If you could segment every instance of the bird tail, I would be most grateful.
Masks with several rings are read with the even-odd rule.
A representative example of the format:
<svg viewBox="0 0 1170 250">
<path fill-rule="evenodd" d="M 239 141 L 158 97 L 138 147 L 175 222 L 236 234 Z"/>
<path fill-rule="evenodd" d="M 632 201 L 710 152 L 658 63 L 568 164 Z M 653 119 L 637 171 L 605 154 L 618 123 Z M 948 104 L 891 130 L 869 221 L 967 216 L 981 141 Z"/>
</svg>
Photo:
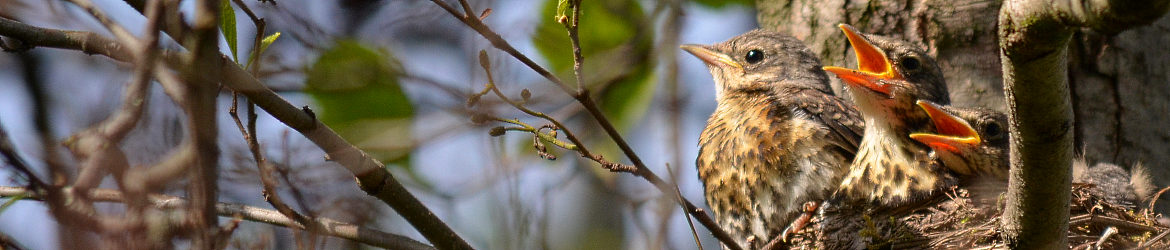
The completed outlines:
<svg viewBox="0 0 1170 250">
<path fill-rule="evenodd" d="M 1144 166 L 1140 161 L 1131 168 L 1130 185 L 1138 196 L 1140 200 L 1148 200 L 1156 197 L 1153 197 L 1154 193 L 1157 192 L 1159 188 L 1154 184 L 1153 179 L 1148 168 Z"/>
<path fill-rule="evenodd" d="M 1089 163 L 1085 158 L 1083 154 L 1082 154 L 1073 159 L 1072 167 L 1072 181 L 1075 183 L 1084 183 L 1088 181 L 1086 180 L 1089 167 Z"/>
</svg>

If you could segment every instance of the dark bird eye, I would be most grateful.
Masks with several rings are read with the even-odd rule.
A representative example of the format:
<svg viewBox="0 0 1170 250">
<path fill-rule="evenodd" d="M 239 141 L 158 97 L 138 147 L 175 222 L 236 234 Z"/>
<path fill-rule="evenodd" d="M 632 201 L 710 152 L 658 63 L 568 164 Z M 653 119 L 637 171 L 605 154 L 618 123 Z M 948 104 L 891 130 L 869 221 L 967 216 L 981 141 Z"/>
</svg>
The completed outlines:
<svg viewBox="0 0 1170 250">
<path fill-rule="evenodd" d="M 745 61 L 753 64 L 763 60 L 764 56 L 763 52 L 757 49 L 755 49 L 748 51 L 748 52 L 745 56 Z"/>
<path fill-rule="evenodd" d="M 911 57 L 907 57 L 902 59 L 900 63 L 902 67 L 906 70 L 916 70 L 921 66 L 919 60 L 915 58 Z"/>
<path fill-rule="evenodd" d="M 984 127 L 985 137 L 992 138 L 994 138 L 1000 136 L 1002 132 L 1002 129 L 998 123 L 989 123 Z"/>
</svg>

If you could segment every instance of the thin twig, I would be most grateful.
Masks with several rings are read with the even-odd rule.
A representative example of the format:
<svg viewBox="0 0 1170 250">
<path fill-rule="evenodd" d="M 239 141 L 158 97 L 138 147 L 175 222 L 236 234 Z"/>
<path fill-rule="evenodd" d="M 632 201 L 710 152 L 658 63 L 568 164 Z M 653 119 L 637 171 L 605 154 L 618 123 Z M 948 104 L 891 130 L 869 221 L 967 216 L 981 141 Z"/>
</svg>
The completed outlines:
<svg viewBox="0 0 1170 250">
<path fill-rule="evenodd" d="M 25 247 L 10 236 L 4 233 L 0 233 L 0 249 L 5 249 L 20 250 L 29 249 Z"/>
<path fill-rule="evenodd" d="M 489 40 L 493 46 L 509 54 L 542 76 L 551 81 L 567 93 L 573 93 L 573 91 L 562 81 L 550 72 L 517 50 L 508 43 L 498 34 L 494 32 L 477 18 L 473 16 L 465 16 L 459 13 L 459 11 L 448 5 L 440 0 L 430 0 L 445 10 Z M 466 5 L 466 1 L 461 0 L 460 3 Z M 467 13 L 472 13 L 468 9 Z"/>
<path fill-rule="evenodd" d="M 1144 243 L 1134 249 L 1147 249 L 1160 240 L 1168 235 L 1170 235 L 1170 229 L 1168 229 L 1163 231 L 1159 234 L 1151 238 Z"/>
<path fill-rule="evenodd" d="M 266 201 L 282 214 L 292 219 L 301 225 L 309 225 L 310 218 L 300 214 L 283 202 L 276 190 L 277 181 L 272 178 L 273 171 L 272 166 L 267 161 L 260 151 L 260 146 L 256 137 L 254 117 L 249 116 L 249 122 L 247 126 L 244 125 L 238 115 L 237 103 L 233 93 L 233 105 L 229 110 L 229 114 L 244 138 L 253 158 L 256 163 L 259 170 L 258 174 L 261 180 L 263 189 L 262 193 Z M 249 102 L 245 104 L 250 107 L 253 105 Z M 307 228 L 299 227 L 297 229 L 303 230 Z"/>
<path fill-rule="evenodd" d="M 24 85 L 32 102 L 30 107 L 32 115 L 31 119 L 40 142 L 44 160 L 48 170 L 47 178 L 40 182 L 50 185 L 65 185 L 67 180 L 65 166 L 60 162 L 58 144 L 50 127 L 49 107 L 47 93 L 48 86 L 43 83 L 43 74 L 40 56 L 36 53 L 24 52 L 16 54 L 21 66 Z"/>
<path fill-rule="evenodd" d="M 583 77 L 583 71 L 582 66 L 584 59 L 582 55 L 579 39 L 578 26 L 581 13 L 581 0 L 569 0 L 573 13 L 570 23 L 566 25 L 573 49 L 574 63 L 574 70 L 575 74 L 577 91 L 581 93 L 584 89 L 583 86 L 584 82 Z"/>
<path fill-rule="evenodd" d="M 686 212 L 686 207 L 679 205 L 683 210 L 683 214 L 686 219 L 688 223 L 689 229 L 691 230 L 693 239 L 694 239 L 696 246 L 698 246 L 699 250 L 703 250 L 704 249 L 698 236 L 697 231 L 691 218 L 690 214 Z M 675 195 L 677 199 L 682 199 L 681 191 L 678 186 L 676 178 L 674 185 L 675 189 Z M 669 164 L 666 167 L 666 168 L 671 176 L 674 176 Z M 666 229 L 659 229 L 664 231 Z"/>
<path fill-rule="evenodd" d="M 369 195 L 374 196 L 394 209 L 431 242 L 444 249 L 472 249 L 472 247 L 424 205 L 385 169 L 384 165 L 346 141 L 304 109 L 292 105 L 224 55 L 219 54 L 218 67 L 214 72 L 223 73 L 223 85 L 241 93 L 278 120 L 296 130 L 327 153 L 328 158 L 345 168 L 355 176 L 361 189 Z M 91 32 L 55 30 L 31 26 L 0 16 L 0 35 L 19 40 L 33 46 L 38 46 L 76 50 L 91 54 L 99 54 L 121 61 L 133 61 L 131 52 L 114 41 Z M 186 52 L 167 51 L 161 54 L 169 66 L 177 68 L 185 68 L 182 58 L 192 56 Z M 166 87 L 169 80 L 158 73 L 159 81 Z M 175 102 L 183 102 L 185 97 L 179 94 Z M 180 166 L 181 160 L 165 164 Z M 172 174 L 168 173 L 149 173 L 142 176 L 151 176 L 155 174 Z M 178 84 L 177 79 L 171 79 L 171 83 Z M 168 34 L 174 37 L 182 34 L 170 34 L 167 27 Z M 166 70 L 156 69 L 156 73 Z M 153 171 L 157 166 L 147 170 Z M 177 151 L 182 154 L 187 152 Z"/>
<path fill-rule="evenodd" d="M 259 18 L 242 0 L 231 0 L 242 10 L 243 10 L 253 23 L 256 28 L 256 33 L 253 42 L 252 52 L 246 67 L 245 68 L 250 70 L 253 76 L 259 77 L 260 60 L 262 43 L 266 32 L 266 22 L 263 18 Z"/>
<path fill-rule="evenodd" d="M 1111 217 L 1091 214 L 1085 214 L 1083 215 L 1072 216 L 1069 220 L 1070 225 L 1075 224 L 1079 224 L 1085 222 L 1102 223 L 1112 225 L 1112 226 L 1123 227 L 1134 230 L 1145 231 L 1150 231 L 1150 232 L 1162 230 L 1164 228 L 1139 224 L 1134 222 Z"/>
<path fill-rule="evenodd" d="M 248 121 L 245 127 L 238 115 L 236 94 L 233 94 L 233 103 L 228 112 L 240 131 L 259 170 L 258 174 L 262 182 L 263 196 L 267 202 L 282 214 L 292 219 L 301 225 L 310 225 L 310 218 L 297 212 L 283 201 L 276 189 L 278 183 L 272 176 L 274 171 L 273 167 L 261 153 L 261 147 L 257 137 L 256 122 L 257 117 L 254 111 L 254 104 L 247 100 L 245 104 L 249 112 L 247 116 Z M 261 53 L 260 49 L 265 27 L 264 21 L 260 19 L 240 0 L 233 0 L 250 18 L 256 27 L 257 31 L 250 58 L 259 59 Z M 257 73 L 257 60 L 250 60 L 249 65 L 253 75 Z M 307 229 L 302 227 L 297 229 Z M 313 231 L 315 229 L 307 228 Z"/>
<path fill-rule="evenodd" d="M 551 117 L 544 113 L 532 110 L 526 107 L 521 103 L 510 99 L 500 91 L 494 81 L 491 71 L 491 66 L 486 59 L 486 52 L 481 51 L 480 55 L 481 59 L 481 65 L 484 69 L 489 82 L 481 93 L 490 91 L 498 97 L 515 108 L 529 115 L 543 119 L 553 124 L 553 126 L 563 132 L 568 140 L 572 143 L 573 147 L 565 146 L 560 146 L 563 148 L 579 152 L 581 156 L 599 163 L 608 170 L 620 172 L 631 172 L 634 167 L 612 162 L 605 160 L 602 156 L 594 154 L 586 148 L 580 139 L 570 130 L 558 120 Z M 507 120 L 497 119 L 497 120 L 520 125 L 533 132 L 538 136 L 543 135 L 529 125 L 521 123 L 517 120 Z M 552 137 L 550 141 L 556 143 L 555 137 Z"/>
<path fill-rule="evenodd" d="M 30 166 L 19 155 L 2 125 L 0 125 L 0 152 L 4 157 L 8 165 L 14 168 L 23 175 L 28 180 L 30 188 L 37 190 L 47 188 L 50 186 L 35 175 Z"/>
<path fill-rule="evenodd" d="M 1150 203 L 1149 201 L 1148 210 L 1151 211 L 1155 211 L 1155 206 L 1157 202 L 1163 194 L 1169 190 L 1170 190 L 1170 186 L 1168 186 L 1161 189 L 1152 196 Z"/>
<path fill-rule="evenodd" d="M 121 42 L 128 47 L 133 48 L 137 48 L 142 47 L 138 40 L 125 28 L 115 22 L 99 9 L 89 0 L 68 0 L 71 2 L 85 10 L 102 24 Z"/>
<path fill-rule="evenodd" d="M 1118 230 L 1114 227 L 1107 227 L 1100 237 L 1095 243 L 1094 245 L 1096 249 L 1102 249 L 1102 245 L 1104 245 L 1107 240 L 1112 236 L 1118 233 Z"/>
<path fill-rule="evenodd" d="M 572 90 L 560 79 L 515 49 L 503 38 L 480 20 L 472 15 L 463 15 L 457 10 L 440 0 L 430 0 L 434 3 L 474 30 L 490 42 L 494 47 L 507 53 L 538 73 L 570 95 L 585 107 L 586 111 L 594 118 L 607 134 L 618 146 L 635 167 L 631 173 L 641 177 L 655 185 L 662 193 L 670 193 L 671 188 L 645 165 L 600 109 L 586 89 Z M 694 216 L 718 239 L 730 249 L 741 249 L 729 235 L 719 227 L 711 217 L 688 200 L 684 199 L 679 200 L 693 216 Z M 466 0 L 459 0 L 466 7 Z M 469 9 L 464 9 L 468 13 L 475 13 Z M 579 146 L 579 142 L 573 141 Z"/>
<path fill-rule="evenodd" d="M 134 72 L 128 82 L 123 99 L 123 104 L 120 110 L 102 122 L 76 135 L 67 142 L 71 151 L 80 156 L 82 163 L 78 179 L 74 184 L 74 188 L 85 189 L 95 187 L 108 172 L 114 174 L 116 180 L 122 181 L 123 172 L 129 167 L 124 152 L 118 147 L 107 146 L 119 144 L 136 125 L 141 118 L 146 102 L 152 78 L 153 69 L 156 65 L 160 6 L 157 2 L 147 3 L 147 21 L 143 37 L 139 40 L 127 34 L 119 41 L 134 51 L 135 57 Z M 103 21 L 107 28 L 116 34 L 127 30 L 116 23 L 110 22 L 101 11 L 93 7 L 89 0 L 73 0 L 76 4 L 85 8 L 96 18 Z"/>
<path fill-rule="evenodd" d="M 434 248 L 404 236 L 384 232 L 326 218 L 314 218 L 314 223 L 324 225 L 322 234 L 355 241 L 379 247 L 391 249 L 434 249 Z M 238 215 L 245 220 L 264 223 L 284 227 L 299 227 L 298 223 L 276 211 L 245 205 L 226 203 L 217 203 L 214 210 L 218 216 L 231 217 Z M 181 209 L 187 206 L 187 200 L 174 196 L 155 194 L 148 195 L 151 205 L 159 209 L 168 210 Z M 91 190 L 89 195 L 94 201 L 124 203 L 125 199 L 124 193 L 111 189 L 95 188 Z M 44 200 L 46 196 L 20 187 L 0 186 L 0 197 L 8 198 L 19 196 L 34 200 Z"/>
<path fill-rule="evenodd" d="M 222 226 L 217 234 L 217 239 L 215 245 L 215 250 L 221 250 L 226 248 L 230 239 L 232 235 L 238 227 L 240 222 L 242 221 L 242 216 L 236 214 L 228 223 Z"/>
</svg>

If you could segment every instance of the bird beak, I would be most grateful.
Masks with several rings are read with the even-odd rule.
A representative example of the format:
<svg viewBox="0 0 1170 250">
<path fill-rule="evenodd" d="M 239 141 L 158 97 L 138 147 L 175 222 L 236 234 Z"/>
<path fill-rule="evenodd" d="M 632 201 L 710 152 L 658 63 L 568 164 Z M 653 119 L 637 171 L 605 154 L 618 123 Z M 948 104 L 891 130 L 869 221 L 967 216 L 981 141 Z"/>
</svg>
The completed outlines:
<svg viewBox="0 0 1170 250">
<path fill-rule="evenodd" d="M 913 133 L 908 136 L 937 150 L 947 150 L 953 152 L 958 152 L 960 148 L 979 145 L 982 141 L 977 132 L 968 122 L 943 110 L 936 104 L 931 101 L 920 100 L 916 102 L 929 116 L 936 128 L 938 134 L 926 133 Z"/>
<path fill-rule="evenodd" d="M 863 87 L 888 95 L 889 91 L 888 87 L 880 83 L 879 79 L 891 80 L 898 79 L 903 79 L 893 66 L 893 64 L 883 52 L 871 43 L 851 26 L 846 24 L 838 24 L 850 43 L 855 53 L 859 69 L 855 70 L 831 66 L 824 67 L 824 70 L 828 71 L 837 75 L 848 83 L 858 86 Z"/>
<path fill-rule="evenodd" d="M 742 71 L 743 69 L 742 65 L 738 63 L 732 58 L 725 54 L 717 52 L 707 45 L 686 44 L 679 47 L 703 61 L 710 66 L 725 66 L 737 68 Z"/>
<path fill-rule="evenodd" d="M 889 85 L 881 83 L 881 78 L 870 73 L 857 70 L 831 66 L 824 66 L 823 70 L 833 73 L 843 80 L 847 84 L 857 87 L 865 88 L 888 96 L 890 93 Z"/>
<path fill-rule="evenodd" d="M 860 71 L 872 74 L 876 77 L 884 79 L 901 79 L 900 75 L 893 66 L 893 64 L 887 56 L 881 50 L 871 43 L 851 26 L 846 24 L 838 24 L 850 43 L 855 53 L 858 64 L 858 68 Z"/>
</svg>

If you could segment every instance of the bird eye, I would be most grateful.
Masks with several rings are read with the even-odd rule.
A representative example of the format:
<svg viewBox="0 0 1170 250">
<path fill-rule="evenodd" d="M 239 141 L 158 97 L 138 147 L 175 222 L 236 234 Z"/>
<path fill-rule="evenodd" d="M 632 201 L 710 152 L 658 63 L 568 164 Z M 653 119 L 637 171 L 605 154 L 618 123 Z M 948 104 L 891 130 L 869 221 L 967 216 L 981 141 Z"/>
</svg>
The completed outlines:
<svg viewBox="0 0 1170 250">
<path fill-rule="evenodd" d="M 994 138 L 999 137 L 1002 133 L 1003 132 L 1001 126 L 997 123 L 992 122 L 985 125 L 984 128 L 985 137 L 990 138 Z"/>
<path fill-rule="evenodd" d="M 908 57 L 901 59 L 900 65 L 906 70 L 917 70 L 921 65 L 919 60 L 913 57 Z"/>
<path fill-rule="evenodd" d="M 745 61 L 753 64 L 763 60 L 764 56 L 763 52 L 757 49 L 755 49 L 748 51 L 748 52 L 745 56 Z"/>
</svg>

